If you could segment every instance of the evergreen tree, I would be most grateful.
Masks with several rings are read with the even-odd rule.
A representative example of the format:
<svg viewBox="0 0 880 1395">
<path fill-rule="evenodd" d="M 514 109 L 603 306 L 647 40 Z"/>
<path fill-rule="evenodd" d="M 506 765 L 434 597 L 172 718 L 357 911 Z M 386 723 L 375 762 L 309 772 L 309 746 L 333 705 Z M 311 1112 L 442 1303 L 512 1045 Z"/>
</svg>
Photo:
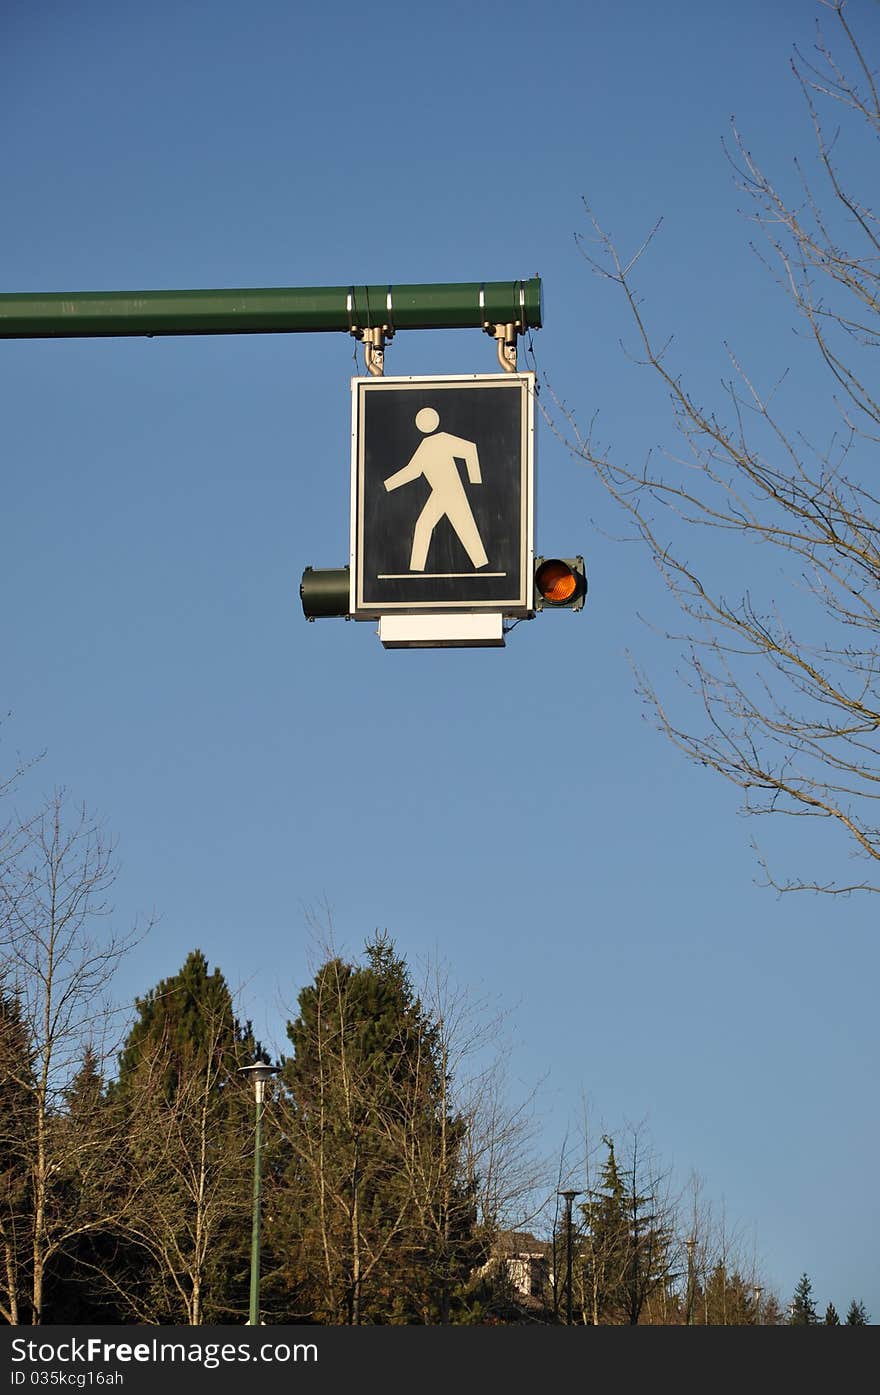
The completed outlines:
<svg viewBox="0 0 880 1395">
<path fill-rule="evenodd" d="M 846 1320 L 846 1325 L 870 1325 L 870 1319 L 863 1303 L 853 1299 L 848 1310 Z"/>
<path fill-rule="evenodd" d="M 110 1205 L 106 1222 L 69 1235 L 51 1261 L 46 1273 L 43 1321 L 53 1325 L 120 1322 L 120 1313 L 112 1289 L 108 1289 L 107 1276 L 121 1267 L 120 1238 L 115 1217 L 125 1206 L 121 1188 L 117 1189 L 116 1206 Z M 98 1054 L 90 1043 L 84 1051 L 82 1063 L 65 1092 L 63 1108 L 50 1124 L 57 1137 L 54 1152 L 65 1161 L 54 1188 L 54 1203 L 59 1209 L 76 1210 L 77 1200 L 88 1194 L 91 1183 L 84 1161 L 88 1156 L 90 1140 L 119 1136 L 118 1109 L 108 1099 Z"/>
<path fill-rule="evenodd" d="M 704 1324 L 717 1326 L 754 1325 L 762 1316 L 753 1285 L 736 1269 L 729 1271 L 724 1262 L 719 1261 L 712 1269 L 707 1279 L 700 1303 L 700 1319 Z"/>
<path fill-rule="evenodd" d="M 776 1295 L 772 1294 L 762 1303 L 761 1324 L 767 1326 L 781 1326 L 786 1324 L 786 1320 L 781 1303 Z"/>
<path fill-rule="evenodd" d="M 586 1319 L 594 1324 L 638 1324 L 650 1297 L 660 1292 L 670 1279 L 671 1232 L 660 1214 L 653 1180 L 642 1175 L 638 1135 L 634 1136 L 628 1167 L 619 1166 L 613 1139 L 606 1135 L 603 1140 L 608 1151 L 598 1189 L 589 1193 L 588 1201 L 581 1207 L 586 1227 L 582 1269 Z"/>
<path fill-rule="evenodd" d="M 626 1192 L 624 1180 L 618 1166 L 613 1139 L 606 1135 L 603 1139 L 607 1152 L 598 1189 L 590 1192 L 588 1201 L 581 1207 L 586 1225 L 587 1237 L 584 1250 L 583 1271 L 586 1294 L 585 1308 L 593 1325 L 618 1324 L 626 1321 L 625 1277 L 628 1263 L 629 1231 L 626 1210 Z"/>
<path fill-rule="evenodd" d="M 812 1283 L 805 1272 L 801 1278 L 796 1288 L 790 1314 L 789 1325 L 814 1325 L 818 1323 L 818 1317 L 816 1307 L 812 1295 Z"/>
<path fill-rule="evenodd" d="M 249 1088 L 237 1071 L 262 1053 L 249 1024 L 237 1021 L 228 987 L 219 968 L 210 973 L 205 955 L 198 949 L 190 953 L 178 974 L 163 980 L 136 1004 L 139 1014 L 120 1056 L 118 1081 L 112 1094 L 130 1118 L 127 1171 L 139 1184 L 125 1218 L 125 1237 L 139 1252 L 138 1264 L 117 1279 L 129 1320 L 189 1325 L 224 1322 L 247 1311 L 253 1133 L 253 1114 Z"/>
<path fill-rule="evenodd" d="M 262 1051 L 254 1041 L 250 1024 L 240 1024 L 235 1017 L 231 995 L 222 972 L 217 968 L 209 973 L 208 961 L 200 949 L 195 949 L 188 956 L 178 973 L 160 982 L 135 1004 L 139 1015 L 127 1037 L 119 1061 L 119 1084 L 124 1090 L 135 1074 L 143 1074 L 145 1062 L 150 1062 L 151 1070 L 160 1067 L 156 1081 L 166 1099 L 173 1099 L 194 1068 L 209 1055 L 224 1066 L 224 1084 L 241 1064 L 253 1062 L 253 1055 L 245 1062 L 242 1056 Z"/>
<path fill-rule="evenodd" d="M 292 1150 L 282 1185 L 271 1198 L 275 1224 L 267 1228 L 267 1250 L 283 1256 L 278 1277 L 282 1320 L 357 1324 L 449 1321 L 472 1269 L 483 1255 L 472 1188 L 461 1163 L 466 1122 L 450 1108 L 449 1083 L 442 1066 L 437 1031 L 415 994 L 404 962 L 386 936 L 378 936 L 366 946 L 365 964 L 359 967 L 332 957 L 320 968 L 313 983 L 299 993 L 299 1016 L 287 1026 L 293 1053 L 282 1065 L 286 1110 L 282 1128 Z"/>
<path fill-rule="evenodd" d="M 29 1167 L 36 1116 L 32 1054 L 18 999 L 13 992 L 3 992 L 0 985 L 0 1245 L 2 1249 L 2 1267 L 0 1271 L 0 1318 L 13 1326 L 24 1321 L 23 1305 L 30 1287 L 29 1244 L 33 1218 L 32 1193 Z"/>
<path fill-rule="evenodd" d="M 824 1325 L 841 1325 L 839 1316 L 833 1302 L 829 1302 L 825 1312 Z"/>
</svg>

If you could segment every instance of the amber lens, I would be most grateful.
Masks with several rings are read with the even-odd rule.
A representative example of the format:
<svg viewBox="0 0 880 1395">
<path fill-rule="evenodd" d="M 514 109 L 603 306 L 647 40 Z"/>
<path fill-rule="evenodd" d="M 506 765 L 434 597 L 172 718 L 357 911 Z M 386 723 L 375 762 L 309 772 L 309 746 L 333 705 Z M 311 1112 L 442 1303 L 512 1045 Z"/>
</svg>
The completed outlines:
<svg viewBox="0 0 880 1395">
<path fill-rule="evenodd" d="M 570 567 L 560 561 L 550 561 L 540 567 L 536 577 L 538 589 L 542 596 L 551 603 L 561 604 L 571 599 L 577 589 L 577 580 Z"/>
</svg>

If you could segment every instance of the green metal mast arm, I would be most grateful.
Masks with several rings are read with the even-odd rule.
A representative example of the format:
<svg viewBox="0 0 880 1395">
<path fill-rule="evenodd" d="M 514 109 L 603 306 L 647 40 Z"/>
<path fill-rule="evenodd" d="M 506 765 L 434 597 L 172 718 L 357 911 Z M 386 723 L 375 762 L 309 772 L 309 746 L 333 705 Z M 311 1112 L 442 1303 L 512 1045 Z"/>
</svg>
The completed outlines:
<svg viewBox="0 0 880 1395">
<path fill-rule="evenodd" d="M 385 327 L 386 333 L 408 329 L 491 328 L 498 324 L 514 324 L 520 331 L 542 327 L 542 297 L 540 277 L 522 281 L 405 285 L 157 291 L 0 294 L 0 338 L 42 338 L 343 331 L 357 334 L 367 328 Z"/>
</svg>

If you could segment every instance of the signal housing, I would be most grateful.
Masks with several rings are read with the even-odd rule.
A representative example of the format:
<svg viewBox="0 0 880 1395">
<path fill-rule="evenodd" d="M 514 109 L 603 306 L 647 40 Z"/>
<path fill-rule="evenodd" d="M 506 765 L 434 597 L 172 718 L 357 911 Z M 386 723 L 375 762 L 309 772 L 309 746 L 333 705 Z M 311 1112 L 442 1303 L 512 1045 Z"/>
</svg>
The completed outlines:
<svg viewBox="0 0 880 1395">
<path fill-rule="evenodd" d="M 581 610 L 588 590 L 583 556 L 565 558 L 546 558 L 541 556 L 535 557 L 534 578 L 534 610 L 551 609 Z"/>
<path fill-rule="evenodd" d="M 350 567 L 330 569 L 317 569 L 307 566 L 303 573 L 300 586 L 300 594 L 304 616 L 311 622 L 317 618 L 340 617 L 348 618 L 350 611 Z"/>
</svg>

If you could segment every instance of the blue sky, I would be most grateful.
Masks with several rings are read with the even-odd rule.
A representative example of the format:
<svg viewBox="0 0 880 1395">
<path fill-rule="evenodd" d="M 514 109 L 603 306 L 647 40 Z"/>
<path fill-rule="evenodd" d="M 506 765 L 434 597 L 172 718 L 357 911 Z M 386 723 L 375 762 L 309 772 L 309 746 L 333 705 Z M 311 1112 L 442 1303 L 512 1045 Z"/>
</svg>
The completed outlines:
<svg viewBox="0 0 880 1395">
<path fill-rule="evenodd" d="M 738 815 L 735 793 L 688 765 L 650 726 L 634 688 L 630 655 L 672 683 L 676 652 L 641 617 L 664 623 L 663 598 L 645 561 L 619 541 L 596 482 L 539 423 L 537 550 L 586 556 L 591 595 L 582 614 L 545 614 L 514 629 L 504 650 L 385 652 L 371 625 L 304 621 L 297 591 L 304 566 L 342 566 L 348 557 L 350 378 L 364 367 L 345 334 L 1 343 L 0 703 L 3 768 L 45 750 L 17 796 L 22 807 L 61 784 L 103 818 L 118 840 L 117 918 L 157 915 L 156 927 L 125 963 L 116 991 L 130 999 L 176 969 L 195 945 L 223 970 L 261 1036 L 282 1050 L 287 1010 L 314 967 L 312 920 L 330 909 L 338 947 L 355 956 L 374 929 L 387 929 L 412 964 L 440 954 L 459 983 L 509 1010 L 511 1094 L 537 1087 L 543 1147 L 552 1156 L 587 1106 L 594 1132 L 644 1120 L 659 1156 L 683 1178 L 695 1169 L 784 1302 L 807 1270 L 819 1305 L 858 1297 L 878 1321 L 877 929 L 872 899 L 778 898 L 762 887 L 749 841 L 758 831 L 784 866 L 811 844 L 802 828 L 756 829 Z M 640 280 L 653 321 L 674 334 L 681 369 L 709 391 L 725 372 L 724 339 L 772 378 L 797 354 L 786 309 L 754 259 L 721 143 L 733 115 L 765 165 L 786 180 L 811 131 L 788 65 L 792 44 L 809 45 L 819 7 L 797 0 L 716 5 L 630 3 L 301 5 L 277 1 L 5 3 L 0 28 L 4 38 L 2 290 L 42 291 L 507 280 L 541 274 L 546 326 L 533 339 L 537 372 L 618 453 L 637 457 L 671 434 L 663 400 L 622 349 L 623 309 L 577 251 L 586 198 L 626 251 L 664 217 Z M 399 333 L 387 351 L 389 374 L 493 372 L 494 345 L 477 332 Z M 851 13 L 877 53 L 878 9 L 854 2 Z M 812 414 L 811 382 L 795 375 L 788 402 Z"/>
</svg>

